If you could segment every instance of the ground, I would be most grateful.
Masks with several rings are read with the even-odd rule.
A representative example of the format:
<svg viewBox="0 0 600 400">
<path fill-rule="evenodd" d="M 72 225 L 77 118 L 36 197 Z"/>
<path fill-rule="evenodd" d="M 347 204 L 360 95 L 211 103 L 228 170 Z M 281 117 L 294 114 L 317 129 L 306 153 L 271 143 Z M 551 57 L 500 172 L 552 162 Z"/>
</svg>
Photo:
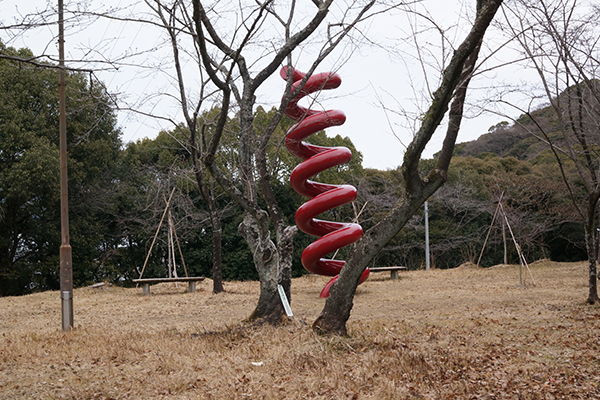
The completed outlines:
<svg viewBox="0 0 600 400">
<path fill-rule="evenodd" d="M 199 283 L 197 293 L 186 293 L 187 284 L 162 284 L 151 287 L 152 296 L 142 296 L 142 289 L 113 287 L 76 289 L 74 294 L 75 330 L 64 334 L 60 329 L 60 299 L 57 291 L 24 296 L 0 298 L 0 399 L 455 399 L 600 399 L 600 307 L 587 305 L 587 264 L 536 262 L 519 280 L 519 266 L 503 266 L 481 269 L 466 265 L 453 270 L 412 271 L 400 273 L 401 280 L 389 280 L 389 273 L 376 273 L 357 290 L 347 338 L 316 336 L 309 327 L 321 310 L 324 302 L 318 295 L 327 278 L 309 276 L 293 280 L 292 287 L 293 318 L 283 327 L 251 326 L 240 322 L 252 312 L 258 298 L 258 282 L 225 283 L 226 293 L 213 296 L 211 280 Z"/>
</svg>

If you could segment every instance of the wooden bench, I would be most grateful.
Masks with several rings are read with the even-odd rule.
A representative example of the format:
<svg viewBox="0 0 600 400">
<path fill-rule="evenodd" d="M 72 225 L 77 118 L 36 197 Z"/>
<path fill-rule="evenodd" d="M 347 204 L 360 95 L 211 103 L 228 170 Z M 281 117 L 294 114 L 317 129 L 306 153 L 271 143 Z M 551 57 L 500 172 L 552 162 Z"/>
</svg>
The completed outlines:
<svg viewBox="0 0 600 400">
<path fill-rule="evenodd" d="M 143 295 L 150 295 L 150 285 L 152 284 L 170 282 L 188 282 L 188 292 L 192 293 L 196 291 L 196 282 L 202 281 L 206 278 L 202 277 L 180 277 L 176 278 L 155 278 L 133 279 L 132 281 L 139 284 L 143 284 Z"/>
<path fill-rule="evenodd" d="M 391 279 L 397 279 L 399 278 L 398 273 L 398 271 L 402 271 L 407 270 L 407 267 L 401 266 L 389 266 L 387 267 L 376 267 L 370 268 L 368 269 L 372 272 L 381 272 L 390 271 L 391 273 Z"/>
</svg>

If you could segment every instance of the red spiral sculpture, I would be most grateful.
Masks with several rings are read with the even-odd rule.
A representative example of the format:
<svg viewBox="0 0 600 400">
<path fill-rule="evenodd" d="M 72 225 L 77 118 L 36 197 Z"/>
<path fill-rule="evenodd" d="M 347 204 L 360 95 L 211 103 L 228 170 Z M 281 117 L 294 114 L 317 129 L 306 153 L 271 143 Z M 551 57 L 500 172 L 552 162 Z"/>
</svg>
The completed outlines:
<svg viewBox="0 0 600 400">
<path fill-rule="evenodd" d="M 321 73 L 310 77 L 298 95 L 291 100 L 285 112 L 291 118 L 299 122 L 290 128 L 286 137 L 286 146 L 292 154 L 305 160 L 294 169 L 290 178 L 292 188 L 299 194 L 311 198 L 297 210 L 295 220 L 299 229 L 306 233 L 320 238 L 304 249 L 301 259 L 303 266 L 312 273 L 334 277 L 322 290 L 320 297 L 328 298 L 330 287 L 337 279 L 339 273 L 345 264 L 343 260 L 336 260 L 321 258 L 328 254 L 357 241 L 362 237 L 362 227 L 355 223 L 341 223 L 316 219 L 315 217 L 328 210 L 352 202 L 358 193 L 352 185 L 335 185 L 313 182 L 308 179 L 325 170 L 349 162 L 352 156 L 350 150 L 344 147 L 321 147 L 302 142 L 307 137 L 326 128 L 343 124 L 346 118 L 343 112 L 338 110 L 317 111 L 307 109 L 298 105 L 298 101 L 308 94 L 321 90 L 338 88 L 342 79 L 335 73 Z M 293 85 L 291 91 L 295 90 L 305 74 L 292 68 Z M 361 277 L 359 283 L 365 282 L 370 273 L 368 267 Z M 287 68 L 283 67 L 280 72 L 282 78 L 287 80 Z"/>
</svg>

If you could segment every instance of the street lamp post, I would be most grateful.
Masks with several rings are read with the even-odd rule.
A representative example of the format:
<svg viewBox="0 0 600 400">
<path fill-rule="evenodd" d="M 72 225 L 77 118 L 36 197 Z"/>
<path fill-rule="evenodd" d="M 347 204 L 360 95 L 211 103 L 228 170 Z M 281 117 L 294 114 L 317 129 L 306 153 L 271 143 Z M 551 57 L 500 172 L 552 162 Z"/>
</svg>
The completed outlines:
<svg viewBox="0 0 600 400">
<path fill-rule="evenodd" d="M 64 56 L 64 32 L 63 9 L 63 0 L 58 0 L 59 50 L 59 118 L 60 144 L 60 158 L 61 222 L 60 270 L 60 283 L 62 326 L 63 332 L 73 328 L 73 298 L 72 265 L 72 251 L 69 241 L 68 195 L 67 154 L 66 113 L 66 106 Z"/>
</svg>

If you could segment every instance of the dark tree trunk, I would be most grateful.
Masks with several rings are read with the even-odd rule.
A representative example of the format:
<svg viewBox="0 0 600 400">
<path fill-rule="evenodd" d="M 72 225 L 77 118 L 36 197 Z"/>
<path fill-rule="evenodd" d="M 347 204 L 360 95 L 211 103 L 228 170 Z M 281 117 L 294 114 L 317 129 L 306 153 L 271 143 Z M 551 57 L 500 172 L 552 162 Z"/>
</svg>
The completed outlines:
<svg viewBox="0 0 600 400">
<path fill-rule="evenodd" d="M 281 225 L 277 230 L 277 246 L 279 257 L 279 284 L 283 287 L 289 302 L 291 303 L 291 288 L 292 270 L 293 248 L 293 239 L 298 230 L 297 226 L 285 226 Z"/>
<path fill-rule="evenodd" d="M 5 289 L 4 287 L 6 283 L 10 282 L 12 273 L 13 272 L 9 261 L 6 256 L 0 256 L 0 297 L 3 297 L 5 294 Z M 1 252 L 4 248 L 0 250 Z"/>
<path fill-rule="evenodd" d="M 589 292 L 587 300 L 587 304 L 593 304 L 599 302 L 600 300 L 597 289 L 597 268 L 596 257 L 592 258 L 591 255 L 595 253 L 595 238 L 593 234 L 589 234 L 586 229 L 586 245 L 588 253 L 589 283 Z"/>
<path fill-rule="evenodd" d="M 415 213 L 418 209 L 447 179 L 447 172 L 460 125 L 467 87 L 476 63 L 483 36 L 503 0 L 477 0 L 478 17 L 468 36 L 454 54 L 450 63 L 444 72 L 443 82 L 435 93 L 432 103 L 423 120 L 422 125 L 405 152 L 402 168 L 407 194 L 382 221 L 366 232 L 362 239 L 357 242 L 337 280 L 330 290 L 330 294 L 320 315 L 312 326 L 315 331 L 324 334 L 347 335 L 346 323 L 349 318 L 357 285 L 364 270 L 385 244 L 389 242 Z M 427 177 L 421 178 L 418 169 L 422 152 L 448 109 L 452 96 L 456 96 L 450 111 L 449 126 L 437 164 Z"/>
<path fill-rule="evenodd" d="M 11 291 L 6 289 L 15 283 L 16 270 L 15 269 L 15 261 L 16 251 L 19 246 L 19 235 L 16 229 L 12 229 L 12 239 L 4 242 L 7 245 L 0 246 L 0 297 L 4 296 L 7 293 Z M 21 289 L 18 289 L 17 292 L 20 293 Z"/>
<path fill-rule="evenodd" d="M 210 218 L 213 235 L 212 248 L 213 246 L 213 264 L 212 268 L 213 286 L 213 293 L 217 294 L 224 291 L 222 277 L 222 249 L 221 245 L 222 239 L 222 230 L 219 211 L 216 205 L 213 189 L 209 191 L 204 180 L 203 173 L 197 160 L 195 157 L 194 161 L 194 165 L 197 184 L 200 192 L 203 198 L 207 203 L 209 208 Z"/>
<path fill-rule="evenodd" d="M 283 323 L 286 318 L 285 312 L 279 296 L 277 286 L 264 285 L 261 280 L 261 289 L 258 303 L 253 313 L 249 316 L 248 321 L 254 322 L 260 324 L 267 323 L 271 325 L 277 326 Z"/>
<path fill-rule="evenodd" d="M 215 199 L 214 189 L 211 183 L 211 187 L 209 199 L 209 205 L 211 217 L 211 222 L 213 233 L 213 264 L 212 268 L 213 284 L 213 293 L 216 294 L 224 292 L 222 273 L 222 249 L 221 245 L 222 239 L 222 229 L 219 210 L 217 209 Z"/>
<path fill-rule="evenodd" d="M 213 264 L 212 268 L 213 284 L 213 293 L 217 294 L 224 291 L 222 277 L 222 249 L 221 245 L 222 239 L 222 230 L 219 211 L 216 204 L 214 190 L 211 183 L 210 191 L 208 188 L 204 178 L 204 171 L 202 166 L 199 161 L 199 157 L 196 136 L 196 125 L 195 121 L 190 121 L 190 143 L 192 160 L 194 168 L 194 172 L 198 188 L 203 199 L 207 203 L 209 210 L 212 230 L 213 232 Z"/>
<path fill-rule="evenodd" d="M 222 238 L 222 230 L 219 211 L 217 208 L 214 198 L 214 193 L 211 189 L 210 194 L 206 187 L 200 167 L 197 162 L 195 162 L 196 176 L 197 184 L 204 200 L 208 203 L 212 230 L 213 234 L 213 253 L 213 264 L 212 268 L 213 286 L 213 293 L 217 294 L 224 291 L 222 277 L 222 250 L 221 246 Z"/>
<path fill-rule="evenodd" d="M 597 289 L 597 275 L 596 234 L 597 234 L 595 221 L 598 198 L 598 196 L 595 192 L 594 194 L 590 194 L 587 212 L 588 212 L 585 231 L 586 247 L 588 258 L 589 280 L 589 291 L 587 301 L 588 304 L 593 304 L 599 302 L 600 300 Z"/>
<path fill-rule="evenodd" d="M 222 275 L 222 248 L 221 250 L 222 233 L 221 224 L 218 215 L 210 219 L 212 220 L 216 220 L 212 222 L 213 234 L 213 264 L 212 268 L 213 286 L 213 293 L 216 294 L 224 292 L 223 282 Z"/>
</svg>

